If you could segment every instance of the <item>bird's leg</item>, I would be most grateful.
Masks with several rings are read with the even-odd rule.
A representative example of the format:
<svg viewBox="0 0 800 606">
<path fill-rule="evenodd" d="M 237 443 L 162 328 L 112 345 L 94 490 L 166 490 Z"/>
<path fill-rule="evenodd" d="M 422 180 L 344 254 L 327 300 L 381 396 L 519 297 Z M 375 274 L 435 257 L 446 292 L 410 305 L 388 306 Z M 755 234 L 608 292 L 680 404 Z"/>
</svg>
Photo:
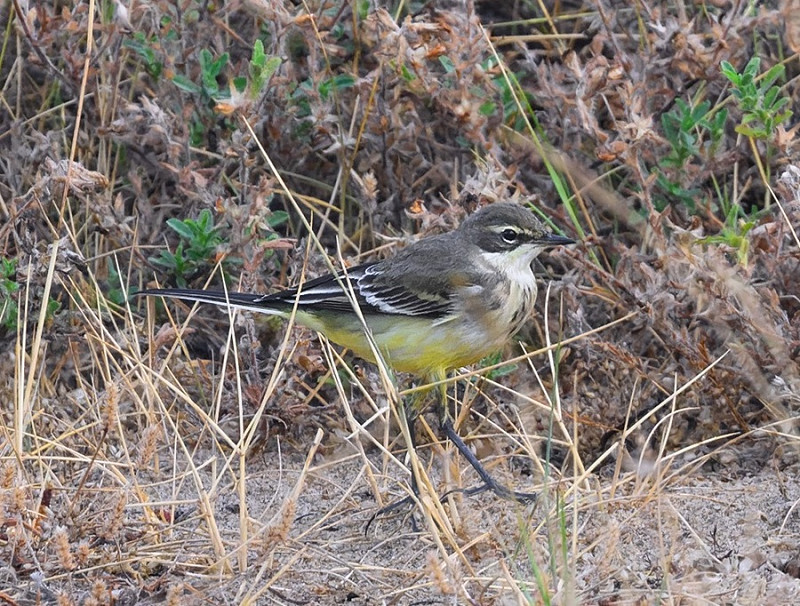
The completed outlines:
<svg viewBox="0 0 800 606">
<path fill-rule="evenodd" d="M 444 434 L 454 445 L 461 454 L 470 464 L 482 480 L 482 484 L 476 487 L 465 489 L 453 489 L 444 494 L 441 499 L 445 498 L 449 495 L 455 493 L 470 495 L 478 494 L 490 489 L 494 494 L 503 499 L 519 501 L 535 501 L 538 493 L 529 493 L 513 491 L 499 484 L 482 465 L 476 456 L 459 435 L 455 429 L 447 407 L 446 390 L 443 384 L 440 394 L 441 399 L 440 416 L 440 427 Z"/>
<path fill-rule="evenodd" d="M 449 494 L 458 493 L 469 495 L 478 494 L 485 491 L 490 490 L 499 497 L 509 500 L 524 501 L 535 501 L 538 493 L 529 493 L 513 491 L 499 484 L 488 472 L 454 429 L 453 422 L 447 415 L 441 421 L 441 428 L 447 438 L 451 441 L 461 454 L 470 464 L 479 476 L 483 483 L 476 487 L 465 489 L 453 489 L 444 494 L 441 498 L 446 498 Z"/>
<path fill-rule="evenodd" d="M 419 484 L 417 479 L 417 475 L 412 464 L 411 473 L 411 488 L 412 494 L 387 505 L 383 507 L 371 516 L 365 527 L 365 535 L 368 531 L 369 527 L 376 518 L 406 506 L 414 503 L 419 498 Z M 417 400 L 420 396 L 415 396 L 412 401 L 412 406 L 402 406 L 402 412 L 405 418 L 408 430 L 410 442 L 408 446 L 409 451 L 414 450 L 416 453 L 416 444 L 415 427 L 419 412 L 418 406 L 416 406 Z M 416 533 L 419 529 L 415 519 L 412 516 L 412 528 Z"/>
<path fill-rule="evenodd" d="M 522 502 L 536 501 L 537 493 L 529 493 L 513 491 L 499 484 L 488 472 L 458 434 L 455 429 L 447 407 L 447 388 L 444 382 L 445 376 L 443 374 L 430 377 L 432 382 L 440 382 L 435 388 L 437 390 L 441 430 L 476 471 L 482 481 L 481 485 L 471 488 L 450 490 L 438 498 L 441 503 L 451 494 L 458 493 L 469 496 L 490 490 L 499 497 L 504 499 Z M 414 503 L 419 496 L 419 487 L 415 470 L 411 469 L 411 485 L 412 495 L 391 503 L 377 511 L 370 519 L 365 528 L 365 535 L 374 520 L 378 517 Z M 409 405 L 403 410 L 408 427 L 411 441 L 408 448 L 416 450 L 415 433 L 415 423 L 427 392 L 422 392 L 413 397 Z M 412 517 L 412 526 L 414 530 L 418 530 L 416 522 Z"/>
</svg>

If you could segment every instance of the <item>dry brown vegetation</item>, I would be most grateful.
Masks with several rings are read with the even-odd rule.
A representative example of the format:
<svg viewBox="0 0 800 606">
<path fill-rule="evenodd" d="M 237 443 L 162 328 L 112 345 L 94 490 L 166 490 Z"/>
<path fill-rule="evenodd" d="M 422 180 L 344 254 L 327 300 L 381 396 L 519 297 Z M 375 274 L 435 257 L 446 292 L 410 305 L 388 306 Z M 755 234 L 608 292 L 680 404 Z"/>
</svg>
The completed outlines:
<svg viewBox="0 0 800 606">
<path fill-rule="evenodd" d="M 800 596 L 800 281 L 799 2 L 403 2 L 246 0 L 242 2 L 11 2 L 2 4 L 0 160 L 0 603 L 17 604 L 623 604 L 791 604 Z M 267 291 L 325 271 L 329 265 L 390 255 L 411 238 L 452 228 L 474 207 L 500 199 L 530 203 L 580 245 L 544 257 L 537 314 L 505 353 L 453 381 L 460 432 L 503 483 L 542 494 L 535 506 L 503 502 L 490 495 L 435 497 L 476 482 L 471 468 L 437 437 L 433 413 L 418 436 L 418 453 L 407 453 L 394 415 L 409 380 L 391 381 L 371 366 L 281 322 L 128 298 L 145 285 L 220 285 L 223 273 L 237 290 Z M 426 480 L 418 507 L 365 524 L 380 507 L 408 493 L 409 464 Z M 756 105 L 748 107 L 720 66 L 727 60 L 740 75 L 757 56 Z M 263 42 L 263 62 L 253 58 L 255 40 Z M 783 65 L 772 86 L 764 73 Z"/>
</svg>

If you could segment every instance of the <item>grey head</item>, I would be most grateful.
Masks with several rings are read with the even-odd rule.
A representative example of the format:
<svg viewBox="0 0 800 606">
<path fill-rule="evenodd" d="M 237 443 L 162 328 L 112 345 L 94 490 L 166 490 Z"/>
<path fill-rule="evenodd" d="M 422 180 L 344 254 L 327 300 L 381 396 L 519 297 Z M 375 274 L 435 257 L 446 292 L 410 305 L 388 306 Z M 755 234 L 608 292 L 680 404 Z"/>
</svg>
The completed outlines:
<svg viewBox="0 0 800 606">
<path fill-rule="evenodd" d="M 498 202 L 484 207 L 471 215 L 462 223 L 458 230 L 466 240 L 476 245 L 484 251 L 495 253 L 514 250 L 521 247 L 533 246 L 538 249 L 574 243 L 571 239 L 555 234 L 529 210 L 517 204 L 508 202 Z"/>
</svg>

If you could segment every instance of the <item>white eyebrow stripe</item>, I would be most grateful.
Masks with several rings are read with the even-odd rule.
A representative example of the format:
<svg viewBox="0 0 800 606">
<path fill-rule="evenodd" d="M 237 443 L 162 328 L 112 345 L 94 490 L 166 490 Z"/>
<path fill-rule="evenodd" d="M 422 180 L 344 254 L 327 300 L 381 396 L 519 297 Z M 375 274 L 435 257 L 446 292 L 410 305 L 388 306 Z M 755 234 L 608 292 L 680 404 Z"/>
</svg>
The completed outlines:
<svg viewBox="0 0 800 606">
<path fill-rule="evenodd" d="M 511 229 L 520 234 L 523 234 L 530 237 L 533 237 L 533 233 L 530 229 L 523 228 L 517 225 L 509 224 L 503 225 L 496 225 L 488 226 L 488 230 L 494 233 L 499 234 L 508 229 Z"/>
</svg>

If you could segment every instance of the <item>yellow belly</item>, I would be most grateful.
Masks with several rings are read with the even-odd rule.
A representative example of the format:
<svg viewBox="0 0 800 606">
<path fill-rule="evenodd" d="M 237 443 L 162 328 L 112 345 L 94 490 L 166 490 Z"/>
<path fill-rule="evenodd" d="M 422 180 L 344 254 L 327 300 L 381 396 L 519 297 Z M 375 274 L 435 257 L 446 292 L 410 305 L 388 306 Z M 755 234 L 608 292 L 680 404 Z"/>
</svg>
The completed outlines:
<svg viewBox="0 0 800 606">
<path fill-rule="evenodd" d="M 536 284 L 527 265 L 525 272 L 494 283 L 492 288 L 467 286 L 454 298 L 456 302 L 452 315 L 439 319 L 397 314 L 369 314 L 364 318 L 385 361 L 392 369 L 425 377 L 440 375 L 445 371 L 477 362 L 486 356 L 500 349 L 528 317 L 536 295 Z M 309 312 L 298 310 L 297 321 L 325 335 L 329 340 L 351 350 L 357 355 L 369 361 L 376 361 L 362 326 L 355 313 L 324 311 Z"/>
<path fill-rule="evenodd" d="M 516 326 L 511 326 L 507 318 L 483 317 L 480 322 L 459 315 L 443 321 L 417 317 L 374 315 L 365 318 L 378 348 L 389 366 L 396 371 L 406 372 L 425 377 L 455 368 L 475 363 L 503 346 Z M 375 358 L 360 324 L 354 316 L 341 314 L 337 317 L 327 317 L 297 318 L 300 322 L 324 334 L 329 340 L 351 350 L 360 357 L 373 362 Z"/>
</svg>

